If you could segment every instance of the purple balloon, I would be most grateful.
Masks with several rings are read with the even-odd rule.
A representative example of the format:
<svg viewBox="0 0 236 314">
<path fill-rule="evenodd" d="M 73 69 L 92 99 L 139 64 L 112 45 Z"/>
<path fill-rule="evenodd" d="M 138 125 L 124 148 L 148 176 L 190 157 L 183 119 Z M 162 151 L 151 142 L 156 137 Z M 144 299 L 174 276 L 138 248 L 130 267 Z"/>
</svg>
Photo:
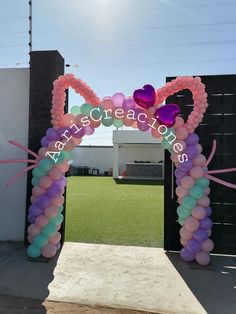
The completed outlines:
<svg viewBox="0 0 236 314">
<path fill-rule="evenodd" d="M 149 123 L 143 122 L 139 122 L 138 120 L 137 125 L 138 129 L 141 131 L 146 131 L 151 127 L 147 124 Z"/>
<path fill-rule="evenodd" d="M 49 141 L 56 140 L 60 137 L 59 136 L 57 132 L 54 128 L 49 128 L 46 132 L 46 136 Z"/>
<path fill-rule="evenodd" d="M 193 145 L 199 143 L 199 136 L 195 133 L 189 135 L 188 136 L 185 140 L 186 144 L 189 145 Z"/>
<path fill-rule="evenodd" d="M 90 126 L 86 126 L 85 128 L 84 126 L 84 133 L 87 135 L 92 135 L 94 133 L 95 129 L 94 128 Z"/>
<path fill-rule="evenodd" d="M 208 235 L 206 231 L 200 228 L 194 232 L 193 237 L 194 239 L 200 242 L 202 242 L 208 238 Z"/>
<path fill-rule="evenodd" d="M 46 136 L 41 139 L 41 144 L 43 147 L 47 147 L 49 142 L 49 141 Z"/>
<path fill-rule="evenodd" d="M 33 223 L 35 223 L 36 217 L 34 215 L 30 214 L 29 214 L 27 218 L 28 222 L 32 224 Z"/>
<path fill-rule="evenodd" d="M 121 93 L 115 93 L 112 97 L 112 99 L 114 103 L 115 107 L 122 107 L 123 102 L 125 98 L 125 96 Z"/>
<path fill-rule="evenodd" d="M 133 99 L 131 98 L 126 98 L 123 102 L 123 103 L 122 105 L 124 110 L 134 109 L 135 107 L 135 103 Z"/>
<path fill-rule="evenodd" d="M 135 108 L 134 111 L 134 116 L 135 120 L 139 121 L 138 120 L 138 115 L 142 113 L 144 113 L 144 111 L 140 108 Z M 142 115 L 139 117 L 143 120 L 144 119 L 145 121 L 145 117 Z"/>
<path fill-rule="evenodd" d="M 211 229 L 213 224 L 211 219 L 208 217 L 206 217 L 201 220 L 200 221 L 200 227 L 206 230 Z"/>
<path fill-rule="evenodd" d="M 190 160 L 184 161 L 182 164 L 181 162 L 178 169 L 182 170 L 183 171 L 187 172 L 191 170 L 193 166 L 193 162 L 189 159 Z"/>
<path fill-rule="evenodd" d="M 43 209 L 38 207 L 34 204 L 32 204 L 29 208 L 29 214 L 37 217 L 42 214 L 43 214 L 44 210 Z"/>
<path fill-rule="evenodd" d="M 181 179 L 177 178 L 176 179 L 176 183 L 178 187 L 181 183 Z"/>
<path fill-rule="evenodd" d="M 183 260 L 187 262 L 191 262 L 193 261 L 195 257 L 193 253 L 189 252 L 186 248 L 182 248 L 180 254 L 180 255 Z"/>
<path fill-rule="evenodd" d="M 212 211 L 211 207 L 207 207 L 206 209 L 205 207 L 206 215 L 207 216 L 211 216 L 212 212 Z"/>
<path fill-rule="evenodd" d="M 82 138 L 85 134 L 85 127 L 82 127 L 78 126 L 78 130 L 77 131 L 75 127 L 74 127 L 71 133 L 75 138 Z"/>
<path fill-rule="evenodd" d="M 186 247 L 188 251 L 194 254 L 198 253 L 201 249 L 201 244 L 197 241 L 193 239 L 190 239 L 187 243 Z"/>
<path fill-rule="evenodd" d="M 160 124 L 165 125 L 168 127 L 170 127 L 174 125 L 176 116 L 180 113 L 180 109 L 178 105 L 174 104 L 168 104 L 156 109 L 156 110 L 154 114 Z"/>
<path fill-rule="evenodd" d="M 56 249 L 59 250 L 61 247 L 61 243 L 59 241 L 56 245 Z"/>
<path fill-rule="evenodd" d="M 134 101 L 140 106 L 146 109 L 147 109 L 153 106 L 155 102 L 156 97 L 156 93 L 154 87 L 148 84 L 146 85 L 144 85 L 142 89 L 138 89 L 134 91 L 133 96 Z"/>
<path fill-rule="evenodd" d="M 62 127 L 58 129 L 57 132 L 58 136 L 57 139 L 60 140 L 65 139 L 65 141 L 67 136 L 69 138 L 72 134 L 72 130 L 75 128 L 71 127 L 73 128 L 67 127 Z M 62 136 L 64 133 L 66 137 Z"/>
<path fill-rule="evenodd" d="M 59 196 L 61 193 L 62 189 L 58 186 L 54 184 L 47 190 L 47 193 L 50 198 L 54 198 Z"/>
<path fill-rule="evenodd" d="M 66 186 L 67 180 L 63 175 L 61 178 L 55 181 L 54 182 L 53 186 L 56 187 L 60 188 L 61 189 L 62 189 Z"/>
<path fill-rule="evenodd" d="M 49 206 L 51 203 L 51 198 L 49 196 L 45 195 L 42 195 L 38 197 L 37 205 L 41 208 L 45 208 Z"/>
<path fill-rule="evenodd" d="M 199 154 L 199 153 L 195 145 L 188 145 L 185 150 L 184 152 L 188 157 L 189 159 L 193 159 L 195 156 Z"/>
<path fill-rule="evenodd" d="M 182 170 L 178 168 L 178 169 L 175 170 L 175 174 L 176 178 L 181 179 L 188 174 L 187 173 L 187 172 Z"/>
</svg>

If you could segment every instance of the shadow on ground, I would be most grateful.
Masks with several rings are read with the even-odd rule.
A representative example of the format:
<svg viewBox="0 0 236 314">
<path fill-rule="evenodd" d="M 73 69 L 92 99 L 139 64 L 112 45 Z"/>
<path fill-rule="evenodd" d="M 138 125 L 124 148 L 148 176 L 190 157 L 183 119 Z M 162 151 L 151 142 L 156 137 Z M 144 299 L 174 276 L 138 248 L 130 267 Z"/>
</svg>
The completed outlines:
<svg viewBox="0 0 236 314">
<path fill-rule="evenodd" d="M 33 307 L 37 308 L 37 313 L 44 314 L 42 313 L 47 313 L 44 305 L 42 304 L 49 294 L 48 286 L 54 278 L 53 272 L 57 264 L 58 257 L 60 252 L 50 261 L 31 261 L 27 259 L 26 250 L 23 243 L 19 242 L 0 242 L 0 296 L 13 296 L 23 297 L 27 296 L 29 298 L 35 299 Z M 29 304 L 25 300 L 24 307 L 30 310 L 31 304 Z M 30 313 L 34 313 L 32 308 Z"/>
<path fill-rule="evenodd" d="M 204 267 L 200 266 L 194 263 L 189 264 L 183 262 L 180 258 L 178 253 L 173 253 L 167 252 L 166 254 L 178 272 L 191 290 L 194 295 L 205 309 L 208 314 L 220 314 L 224 313 L 231 314 L 236 314 L 236 257 L 226 256 L 211 256 L 211 265 Z"/>
</svg>

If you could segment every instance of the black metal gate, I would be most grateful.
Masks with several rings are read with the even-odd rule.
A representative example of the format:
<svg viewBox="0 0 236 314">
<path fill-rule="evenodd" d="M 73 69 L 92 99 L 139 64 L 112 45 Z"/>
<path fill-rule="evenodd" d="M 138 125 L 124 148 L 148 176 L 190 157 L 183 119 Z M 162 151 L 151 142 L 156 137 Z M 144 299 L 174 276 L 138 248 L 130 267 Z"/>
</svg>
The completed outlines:
<svg viewBox="0 0 236 314">
<path fill-rule="evenodd" d="M 217 148 L 216 153 L 209 166 L 209 170 L 214 169 L 229 168 L 236 167 L 236 75 L 217 75 L 215 76 L 201 76 L 202 81 L 206 86 L 206 90 L 208 94 L 208 100 L 209 106 L 205 114 L 204 119 L 196 131 L 200 137 L 200 143 L 203 147 L 203 155 L 209 156 L 214 138 L 217 142 Z M 214 242 L 215 246 L 213 253 L 226 254 L 236 254 L 236 190 L 222 186 L 211 181 L 210 185 L 211 191 L 210 195 L 212 211 L 213 229 L 211 238 Z M 165 151 L 165 178 L 164 201 L 164 248 L 167 250 L 179 251 L 181 247 L 179 240 L 179 232 L 180 226 L 177 221 L 177 217 L 176 210 L 178 205 L 175 193 L 174 167 L 171 161 L 169 152 Z M 179 105 L 185 121 L 192 110 L 193 106 L 192 93 L 186 89 L 171 96 L 167 99 L 167 103 L 175 103 Z M 218 175 L 216 176 L 228 182 L 236 183 L 236 172 Z M 176 77 L 167 77 L 167 83 Z"/>
</svg>

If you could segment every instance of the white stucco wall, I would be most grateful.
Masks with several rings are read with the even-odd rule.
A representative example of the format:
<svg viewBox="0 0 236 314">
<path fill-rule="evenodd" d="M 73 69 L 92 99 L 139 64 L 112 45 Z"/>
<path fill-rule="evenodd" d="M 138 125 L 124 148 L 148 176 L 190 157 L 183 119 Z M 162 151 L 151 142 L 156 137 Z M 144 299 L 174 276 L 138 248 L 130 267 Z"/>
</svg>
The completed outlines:
<svg viewBox="0 0 236 314">
<path fill-rule="evenodd" d="M 108 169 L 113 167 L 114 153 L 113 147 L 95 146 L 80 146 L 76 148 L 75 147 L 73 154 L 73 165 L 78 166 L 87 166 L 91 168 L 98 168 L 100 172 L 100 174 L 104 174 L 104 171 L 108 171 L 110 170 Z"/>
<path fill-rule="evenodd" d="M 119 144 L 119 161 L 118 165 L 119 169 L 119 175 L 122 175 L 123 171 L 126 170 L 126 163 L 131 163 L 135 161 L 144 161 L 155 162 L 164 161 L 164 149 L 160 146 L 162 145 L 158 143 L 156 144 Z"/>
<path fill-rule="evenodd" d="M 29 99 L 29 69 L 0 69 L 0 149 L 0 159 L 23 159 L 27 158 L 27 154 L 14 146 L 7 143 L 8 140 L 14 140 L 28 147 L 28 121 Z M 26 175 L 24 175 L 9 187 L 6 187 L 6 182 L 23 168 L 27 164 L 7 164 L 5 165 L 0 165 L 0 241 L 12 240 L 17 241 L 24 239 L 24 234 L 26 195 Z"/>
<path fill-rule="evenodd" d="M 142 161 L 157 162 L 164 161 L 164 150 L 161 146 L 161 141 L 158 139 L 153 137 L 150 133 L 146 132 L 142 132 L 137 130 L 120 130 L 116 131 L 113 131 L 114 156 L 113 173 L 113 177 L 117 178 L 122 175 L 124 170 L 126 170 L 126 163 L 131 163 L 135 161 Z"/>
</svg>

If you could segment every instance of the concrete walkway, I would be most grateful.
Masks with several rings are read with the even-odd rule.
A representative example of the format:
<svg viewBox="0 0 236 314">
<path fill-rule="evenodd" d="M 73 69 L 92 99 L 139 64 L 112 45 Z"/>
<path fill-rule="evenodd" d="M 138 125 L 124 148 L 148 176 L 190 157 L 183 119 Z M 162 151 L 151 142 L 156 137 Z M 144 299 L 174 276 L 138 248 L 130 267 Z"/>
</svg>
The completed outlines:
<svg viewBox="0 0 236 314">
<path fill-rule="evenodd" d="M 212 267 L 201 268 L 181 262 L 178 254 L 166 254 L 162 249 L 154 248 L 132 247 L 74 243 L 65 243 L 59 255 L 49 262 L 42 262 L 28 261 L 26 256 L 25 249 L 19 244 L 4 250 L 0 248 L 0 294 L 33 298 L 42 303 L 44 299 L 82 304 L 141 310 L 159 313 L 193 313 L 197 314 L 208 313 L 235 313 L 236 305 L 236 257 L 213 257 Z"/>
</svg>

